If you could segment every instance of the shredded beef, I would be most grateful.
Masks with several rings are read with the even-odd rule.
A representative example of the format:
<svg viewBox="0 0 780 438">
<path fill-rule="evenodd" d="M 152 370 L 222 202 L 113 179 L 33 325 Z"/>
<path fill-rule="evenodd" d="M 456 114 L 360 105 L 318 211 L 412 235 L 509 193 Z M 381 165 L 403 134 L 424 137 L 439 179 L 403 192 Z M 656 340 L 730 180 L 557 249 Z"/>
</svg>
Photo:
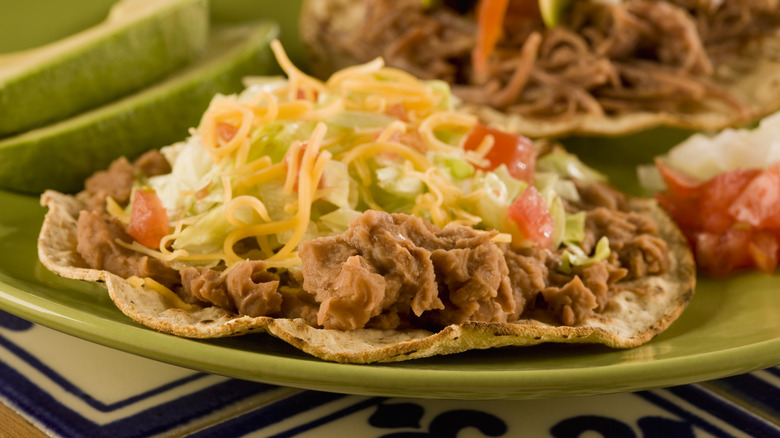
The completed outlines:
<svg viewBox="0 0 780 438">
<path fill-rule="evenodd" d="M 279 280 L 277 276 L 265 270 L 265 264 L 261 261 L 244 261 L 234 267 L 225 275 L 221 272 L 211 269 L 188 267 L 181 270 L 182 291 L 180 294 L 186 302 L 207 303 L 244 315 L 253 316 L 265 316 L 278 314 L 282 307 L 282 295 L 278 292 Z"/>
<path fill-rule="evenodd" d="M 478 75 L 471 67 L 471 53 L 476 43 L 476 22 L 474 9 L 456 10 L 440 6 L 426 7 L 420 0 L 368 0 L 362 28 L 348 34 L 320 32 L 327 44 L 341 48 L 359 61 L 365 62 L 382 55 L 388 65 L 406 70 L 421 78 L 445 80 L 453 84 L 453 91 L 465 101 L 494 107 L 526 116 L 560 119 L 583 113 L 610 114 L 640 110 L 685 112 L 698 107 L 705 96 L 720 100 L 737 112 L 746 113 L 748 106 L 707 82 L 718 64 L 759 37 L 776 31 L 780 22 L 780 4 L 776 1 L 631 0 L 619 2 L 575 1 L 559 26 L 547 28 L 540 18 L 527 13 L 513 14 L 511 4 L 487 75 Z"/>
<path fill-rule="evenodd" d="M 150 277 L 169 287 L 177 284 L 179 280 L 177 272 L 158 259 L 148 257 L 118 244 L 117 239 L 130 244 L 133 240 L 125 230 L 124 225 L 112 218 L 97 211 L 89 211 L 85 210 L 80 212 L 77 225 L 77 251 L 91 268 L 109 271 L 125 278 L 133 276 L 144 277 Z"/>
<path fill-rule="evenodd" d="M 351 222 L 347 232 L 341 235 L 316 239 L 302 243 L 299 252 L 303 265 L 303 288 L 316 296 L 321 305 L 317 323 L 327 328 L 351 329 L 363 326 L 391 328 L 415 319 L 424 324 L 441 325 L 469 320 L 486 321 L 504 321 L 517 310 L 507 277 L 508 269 L 499 249 L 491 240 L 491 234 L 476 231 L 468 227 L 448 227 L 442 230 L 414 216 L 368 211 Z M 360 306 L 341 306 L 348 301 Z"/>
</svg>

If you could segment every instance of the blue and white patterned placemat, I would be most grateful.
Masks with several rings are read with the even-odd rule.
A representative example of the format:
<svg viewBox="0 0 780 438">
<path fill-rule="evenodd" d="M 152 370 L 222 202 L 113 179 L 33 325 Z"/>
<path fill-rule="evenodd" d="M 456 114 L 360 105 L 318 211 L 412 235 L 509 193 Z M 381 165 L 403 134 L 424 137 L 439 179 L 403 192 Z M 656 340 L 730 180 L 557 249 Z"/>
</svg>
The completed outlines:
<svg viewBox="0 0 780 438">
<path fill-rule="evenodd" d="M 780 367 L 709 382 L 635 393 L 561 399 L 514 401 L 429 400 L 356 396 L 287 388 L 207 374 L 154 361 L 99 345 L 36 325 L 0 310 L 0 400 L 48 434 L 65 437 L 134 437 L 165 436 L 222 437 L 229 436 L 290 437 L 341 436 L 398 438 L 427 437 L 588 437 L 726 437 L 739 436 L 780 437 Z"/>
</svg>

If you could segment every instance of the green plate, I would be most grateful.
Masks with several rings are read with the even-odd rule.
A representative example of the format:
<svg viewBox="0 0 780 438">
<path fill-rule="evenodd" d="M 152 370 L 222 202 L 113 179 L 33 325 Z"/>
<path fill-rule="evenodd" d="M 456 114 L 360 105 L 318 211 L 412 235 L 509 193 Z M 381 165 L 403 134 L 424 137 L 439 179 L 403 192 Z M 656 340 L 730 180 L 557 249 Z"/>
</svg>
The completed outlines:
<svg viewBox="0 0 780 438">
<path fill-rule="evenodd" d="M 39 263 L 36 248 L 37 235 L 45 212 L 35 198 L 0 191 L 0 308 L 37 323 L 98 343 L 185 367 L 250 380 L 326 391 L 373 395 L 473 399 L 554 397 L 632 391 L 712 379 L 763 368 L 780 363 L 780 277 L 757 274 L 744 275 L 725 280 L 701 279 L 695 297 L 680 319 L 668 330 L 644 346 L 626 350 L 613 350 L 599 346 L 575 345 L 545 345 L 534 347 L 497 349 L 390 364 L 368 365 L 348 365 L 325 362 L 308 356 L 268 335 L 258 334 L 220 340 L 199 341 L 162 334 L 138 325 L 118 311 L 101 286 L 56 277 Z"/>
<path fill-rule="evenodd" d="M 599 346 L 575 345 L 548 345 L 480 351 L 393 364 L 347 365 L 325 362 L 311 357 L 270 336 L 259 334 L 229 339 L 202 341 L 175 337 L 140 327 L 116 309 L 101 286 L 55 277 L 37 261 L 36 238 L 45 212 L 35 198 L 0 191 L 0 308 L 37 323 L 110 347 L 185 367 L 254 381 L 327 391 L 371 395 L 473 399 L 513 398 L 517 399 L 600 394 L 631 391 L 707 380 L 755 370 L 780 363 L 780 277 L 757 274 L 743 275 L 724 280 L 701 279 L 692 303 L 671 328 L 644 346 L 627 350 L 613 350 Z M 70 1 L 67 13 L 80 15 L 68 19 L 57 1 L 45 0 L 49 7 L 41 9 L 40 0 L 32 10 L 21 2 L 0 14 L 0 52 L 43 43 L 99 21 L 111 2 L 107 0 L 79 0 L 85 8 L 76 8 Z M 632 178 L 635 163 L 647 161 L 658 148 L 680 138 L 680 133 L 647 133 L 641 137 L 657 149 L 638 148 L 636 139 L 623 139 L 617 146 L 632 145 L 632 151 L 643 151 L 626 156 L 614 152 L 630 150 L 612 145 L 594 145 L 592 140 L 571 141 L 568 146 L 615 179 L 624 189 L 637 187 Z M 282 38 L 294 59 L 301 53 L 295 30 L 298 2 L 272 2 L 268 0 L 222 0 L 213 3 L 213 15 L 220 22 L 270 16 L 282 23 Z M 17 39 L 1 38 L 12 34 Z"/>
</svg>

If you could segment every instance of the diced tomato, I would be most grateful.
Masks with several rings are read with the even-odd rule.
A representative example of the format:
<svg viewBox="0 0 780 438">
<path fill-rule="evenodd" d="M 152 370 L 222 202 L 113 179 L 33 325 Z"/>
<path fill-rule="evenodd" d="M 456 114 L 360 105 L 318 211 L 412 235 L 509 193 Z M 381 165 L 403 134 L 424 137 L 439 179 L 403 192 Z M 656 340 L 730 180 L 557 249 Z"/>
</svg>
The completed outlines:
<svg viewBox="0 0 780 438">
<path fill-rule="evenodd" d="M 152 248 L 158 248 L 163 237 L 169 233 L 168 217 L 167 212 L 158 196 L 153 191 L 139 190 L 134 191 L 132 208 L 130 221 L 128 229 L 130 236 L 143 245 Z"/>
<path fill-rule="evenodd" d="M 535 187 L 529 186 L 520 194 L 508 208 L 508 219 L 514 223 L 524 238 L 534 241 L 542 247 L 549 248 L 552 242 L 552 237 L 554 230 L 555 224 L 546 202 L 541 194 Z"/>
<path fill-rule="evenodd" d="M 535 169 L 536 151 L 532 141 L 525 137 L 486 127 L 485 125 L 477 124 L 469 133 L 464 144 L 464 150 L 475 150 L 487 135 L 491 135 L 494 140 L 494 145 L 485 157 L 491 164 L 482 170 L 490 170 L 494 169 L 502 164 L 506 165 L 511 176 L 533 184 Z"/>
<path fill-rule="evenodd" d="M 229 123 L 223 122 L 218 122 L 215 127 L 215 132 L 218 138 L 219 138 L 226 142 L 231 140 L 235 135 L 238 131 L 239 127 Z"/>
<path fill-rule="evenodd" d="M 746 187 L 761 171 L 757 169 L 739 169 L 721 173 L 705 183 L 699 190 L 698 207 L 702 228 L 707 231 L 721 234 L 735 222 L 735 218 L 730 212 L 730 205 L 745 192 Z"/>
<path fill-rule="evenodd" d="M 384 113 L 390 116 L 394 117 L 402 121 L 409 121 L 409 115 L 407 109 L 402 103 L 398 103 L 388 106 Z"/>
<path fill-rule="evenodd" d="M 667 185 L 667 190 L 656 196 L 660 205 L 668 211 L 691 243 L 699 268 L 717 276 L 727 275 L 738 269 L 757 268 L 765 272 L 773 272 L 777 266 L 780 247 L 780 164 L 773 165 L 768 170 L 754 169 L 738 169 L 722 173 L 707 181 L 700 183 L 695 180 L 657 160 L 656 164 Z"/>
<path fill-rule="evenodd" d="M 751 179 L 729 208 L 729 213 L 738 221 L 746 223 L 758 228 L 780 228 L 780 162 L 773 165 L 767 170 Z"/>
<path fill-rule="evenodd" d="M 296 93 L 296 98 L 300 100 L 308 100 L 316 102 L 319 94 L 316 90 L 312 90 L 308 92 L 306 90 L 302 89 L 298 89 Z"/>
<path fill-rule="evenodd" d="M 697 229 L 700 222 L 699 218 L 697 197 L 691 199 L 681 197 L 670 191 L 656 194 L 655 197 L 658 202 L 669 214 L 675 221 L 679 227 L 684 232 L 687 230 L 693 230 Z"/>
<path fill-rule="evenodd" d="M 655 164 L 661 175 L 663 180 L 669 191 L 673 193 L 676 197 L 683 198 L 688 198 L 697 195 L 702 182 L 695 178 L 677 169 L 670 167 L 659 158 L 656 158 Z"/>
</svg>

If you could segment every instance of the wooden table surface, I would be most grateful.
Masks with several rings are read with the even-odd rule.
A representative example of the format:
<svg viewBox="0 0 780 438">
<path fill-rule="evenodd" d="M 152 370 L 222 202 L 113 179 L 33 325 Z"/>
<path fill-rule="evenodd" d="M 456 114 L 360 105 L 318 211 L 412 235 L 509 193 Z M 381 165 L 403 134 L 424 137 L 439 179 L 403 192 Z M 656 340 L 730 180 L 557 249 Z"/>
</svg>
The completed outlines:
<svg viewBox="0 0 780 438">
<path fill-rule="evenodd" d="M 4 404 L 0 403 L 0 437 L 5 438 L 15 438 L 19 437 L 40 438 L 48 436 L 10 408 Z"/>
</svg>

